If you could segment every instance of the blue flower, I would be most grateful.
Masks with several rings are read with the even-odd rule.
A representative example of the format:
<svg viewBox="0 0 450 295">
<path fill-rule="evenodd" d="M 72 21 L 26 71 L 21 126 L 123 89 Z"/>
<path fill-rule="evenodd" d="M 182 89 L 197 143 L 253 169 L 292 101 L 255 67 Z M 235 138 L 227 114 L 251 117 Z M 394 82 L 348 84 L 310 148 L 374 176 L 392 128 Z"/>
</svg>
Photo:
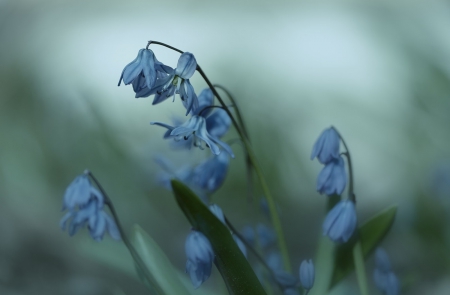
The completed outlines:
<svg viewBox="0 0 450 295">
<path fill-rule="evenodd" d="M 320 163 L 326 164 L 335 159 L 338 159 L 339 155 L 339 151 L 340 139 L 339 135 L 336 130 L 332 127 L 324 130 L 319 137 L 315 143 L 312 152 L 311 156 L 311 160 L 317 157 Z"/>
<path fill-rule="evenodd" d="M 195 288 L 196 289 L 205 281 L 208 279 L 211 273 L 212 265 L 214 258 L 214 253 L 211 245 L 208 239 L 201 233 L 193 229 L 187 238 L 185 245 L 185 250 L 187 258 L 186 269 L 186 273 L 189 273 L 191 281 Z"/>
<path fill-rule="evenodd" d="M 384 249 L 378 247 L 375 253 L 375 269 L 373 274 L 373 278 L 376 286 L 383 294 L 390 295 L 396 295 L 400 294 L 400 284 L 398 279 L 394 272 L 392 271 L 390 261 L 388 256 Z"/>
<path fill-rule="evenodd" d="M 174 127 L 160 122 L 151 122 L 150 125 L 156 125 L 164 127 L 170 130 L 170 137 L 173 137 L 175 141 L 188 140 L 192 137 L 193 145 L 203 150 L 204 148 L 204 144 L 211 149 L 213 154 L 218 155 L 221 153 L 219 146 L 225 150 L 234 159 L 234 155 L 230 147 L 225 143 L 219 140 L 216 136 L 209 133 L 206 126 L 206 121 L 204 117 L 200 116 L 194 115 L 187 121 L 178 127 Z"/>
<path fill-rule="evenodd" d="M 298 283 L 298 281 L 296 277 L 290 274 L 283 270 L 275 270 L 273 272 L 276 282 L 285 289 L 291 289 L 297 287 Z"/>
<path fill-rule="evenodd" d="M 77 231 L 87 225 L 91 236 L 94 240 L 99 241 L 102 239 L 106 231 L 108 231 L 111 237 L 117 240 L 120 240 L 120 234 L 114 220 L 103 211 L 104 205 L 104 198 L 100 192 L 90 185 L 87 175 L 83 175 L 76 178 L 68 188 L 64 197 L 64 207 L 69 210 L 63 217 L 60 222 L 60 227 L 64 230 L 68 228 L 69 235 L 72 236 L 77 233 Z M 86 189 L 88 189 L 88 193 L 86 196 Z M 78 196 L 75 194 L 80 193 Z"/>
<path fill-rule="evenodd" d="M 324 194 L 331 195 L 336 194 L 340 195 L 345 188 L 347 180 L 347 176 L 345 171 L 345 167 L 343 158 L 340 155 L 339 158 L 332 161 L 326 164 L 326 165 L 319 174 L 317 181 L 317 191 L 321 194 L 326 193 Z"/>
<path fill-rule="evenodd" d="M 169 72 L 174 71 L 169 67 L 164 65 L 158 61 L 155 57 L 154 53 L 149 49 L 141 49 L 138 53 L 137 57 L 123 69 L 118 85 L 119 87 L 122 81 L 123 81 L 125 85 L 132 83 L 134 91 L 137 92 L 145 88 L 151 89 L 155 84 L 158 77 L 166 76 Z"/>
<path fill-rule="evenodd" d="M 299 269 L 299 274 L 301 285 L 302 285 L 304 289 L 309 290 L 313 287 L 315 279 L 315 270 L 314 265 L 311 259 L 310 260 L 306 260 L 302 261 L 302 262 Z"/>
<path fill-rule="evenodd" d="M 253 246 L 255 242 L 255 232 L 251 226 L 245 226 L 241 231 L 241 235 L 243 236 L 247 243 Z"/>
<path fill-rule="evenodd" d="M 186 115 L 188 115 L 191 111 L 195 111 L 198 107 L 199 103 L 193 87 L 190 83 L 189 79 L 192 77 L 197 67 L 197 63 L 194 55 L 188 52 L 184 52 L 180 57 L 176 68 L 160 78 L 158 79 L 153 87 L 145 87 L 136 93 L 136 98 L 141 97 L 146 97 L 155 94 L 153 102 L 154 105 L 163 101 L 172 96 L 175 98 L 175 94 L 179 94 L 184 106 L 187 110 Z"/>
<path fill-rule="evenodd" d="M 332 241 L 340 243 L 345 243 L 350 239 L 354 232 L 356 227 L 357 219 L 355 208 L 353 201 L 349 200 L 344 200 L 336 204 L 334 208 L 328 212 L 323 224 L 323 234 L 328 236 Z"/>
<path fill-rule="evenodd" d="M 200 188 L 210 193 L 215 192 L 223 183 L 226 177 L 228 169 L 229 163 L 229 155 L 226 153 L 221 153 L 218 155 L 214 155 L 201 163 L 193 169 L 192 182 Z"/>
<path fill-rule="evenodd" d="M 283 264 L 281 254 L 278 250 L 272 250 L 265 258 L 265 260 L 267 264 L 272 271 L 281 270 L 283 269 Z"/>
<path fill-rule="evenodd" d="M 259 223 L 256 228 L 256 231 L 258 236 L 258 240 L 262 248 L 266 248 L 270 246 L 275 243 L 276 239 L 276 236 L 273 230 L 267 226 L 263 224 Z"/>
</svg>

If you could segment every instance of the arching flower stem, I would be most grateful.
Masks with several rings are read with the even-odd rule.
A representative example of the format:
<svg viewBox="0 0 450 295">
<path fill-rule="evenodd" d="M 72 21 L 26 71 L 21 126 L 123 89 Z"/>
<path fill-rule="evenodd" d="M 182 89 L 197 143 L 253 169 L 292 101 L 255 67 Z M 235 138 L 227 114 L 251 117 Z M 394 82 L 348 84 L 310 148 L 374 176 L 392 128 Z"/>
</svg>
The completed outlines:
<svg viewBox="0 0 450 295">
<path fill-rule="evenodd" d="M 256 172 L 267 200 L 273 226 L 277 234 L 278 245 L 282 256 L 285 270 L 289 272 L 291 271 L 291 267 L 286 243 L 279 216 L 273 196 L 271 194 L 258 162 L 251 146 L 249 139 L 245 135 L 242 128 L 238 123 L 221 97 L 198 63 L 197 66 L 197 70 L 220 103 L 231 119 L 235 128 L 242 140 L 247 152 L 248 158 Z M 157 41 L 148 41 L 147 48 L 152 44 L 155 44 L 163 46 L 183 54 L 184 52 L 167 44 Z M 237 109 L 236 104 L 235 107 Z"/>
<path fill-rule="evenodd" d="M 114 206 L 111 200 L 106 192 L 91 171 L 85 169 L 84 174 L 88 175 L 94 182 L 104 197 L 104 204 L 107 205 L 116 224 L 121 236 L 121 238 L 125 244 L 135 262 L 142 272 L 144 276 L 147 280 L 157 292 L 158 295 L 165 295 L 164 291 L 160 288 L 158 284 L 154 282 L 153 277 L 146 266 L 142 259 L 136 250 L 127 236 L 122 226 Z"/>
</svg>

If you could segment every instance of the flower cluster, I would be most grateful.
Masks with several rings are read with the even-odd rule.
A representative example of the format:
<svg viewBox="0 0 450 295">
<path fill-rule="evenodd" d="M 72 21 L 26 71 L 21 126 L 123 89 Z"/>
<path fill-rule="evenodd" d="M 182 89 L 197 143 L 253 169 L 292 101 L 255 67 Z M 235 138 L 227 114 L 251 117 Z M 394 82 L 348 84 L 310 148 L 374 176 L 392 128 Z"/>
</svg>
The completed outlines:
<svg viewBox="0 0 450 295">
<path fill-rule="evenodd" d="M 314 143 L 311 159 L 317 158 L 325 166 L 319 174 L 317 181 L 317 191 L 322 194 L 333 195 L 341 195 L 345 188 L 347 181 L 347 177 L 345 169 L 345 163 L 340 153 L 340 143 L 341 139 L 339 134 L 334 127 L 330 127 L 322 132 L 315 144 Z M 355 230 L 357 222 L 354 200 L 349 198 L 348 200 L 342 200 L 338 203 L 330 210 L 325 219 L 323 225 L 323 234 L 328 236 L 333 242 L 343 243 L 347 242 L 352 236 Z M 348 151 L 345 153 L 348 155 Z"/>
<path fill-rule="evenodd" d="M 120 234 L 114 221 L 104 210 L 104 196 L 95 188 L 91 184 L 88 175 L 84 174 L 77 177 L 67 188 L 63 200 L 63 210 L 69 210 L 60 221 L 60 227 L 64 230 L 68 227 L 69 235 L 74 235 L 81 228 L 87 225 L 91 236 L 94 240 L 99 241 L 103 238 L 105 232 L 108 231 L 110 235 L 113 239 L 120 240 Z"/>
<path fill-rule="evenodd" d="M 375 255 L 375 268 L 373 274 L 373 279 L 377 288 L 385 295 L 400 295 L 400 286 L 398 278 L 392 270 L 389 258 L 385 250 L 381 248 L 377 248 Z"/>
</svg>

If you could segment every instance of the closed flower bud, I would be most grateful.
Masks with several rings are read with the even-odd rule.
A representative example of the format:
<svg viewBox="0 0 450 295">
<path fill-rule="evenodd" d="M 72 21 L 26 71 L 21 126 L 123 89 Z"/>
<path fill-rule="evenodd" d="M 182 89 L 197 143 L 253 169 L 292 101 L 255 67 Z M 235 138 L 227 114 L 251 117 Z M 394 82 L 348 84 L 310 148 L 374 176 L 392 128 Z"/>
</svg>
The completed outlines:
<svg viewBox="0 0 450 295">
<path fill-rule="evenodd" d="M 357 222 L 357 218 L 355 208 L 353 201 L 348 200 L 344 200 L 336 204 L 334 208 L 328 212 L 323 224 L 323 234 L 328 236 L 332 241 L 340 243 L 344 243 L 348 241 L 354 233 L 356 226 Z"/>
<path fill-rule="evenodd" d="M 184 52 L 179 58 L 177 66 L 175 70 L 175 74 L 183 79 L 190 79 L 195 72 L 195 71 L 197 67 L 197 63 L 195 58 L 193 54 L 188 52 Z"/>
<path fill-rule="evenodd" d="M 302 261 L 302 262 L 299 269 L 300 282 L 304 289 L 309 290 L 313 287 L 315 279 L 315 270 L 314 265 L 311 259 L 310 260 L 306 260 Z"/>
<path fill-rule="evenodd" d="M 339 155 L 338 159 L 333 160 L 327 164 L 321 171 L 317 179 L 317 191 L 321 194 L 331 195 L 336 194 L 340 195 L 344 191 L 347 181 L 347 177 L 343 158 Z"/>
<path fill-rule="evenodd" d="M 336 130 L 332 127 L 324 130 L 314 144 L 311 156 L 311 160 L 317 157 L 320 163 L 326 164 L 335 159 L 339 158 L 339 151 L 340 139 L 339 135 Z"/>
<path fill-rule="evenodd" d="M 189 273 L 190 277 L 192 283 L 196 289 L 205 281 L 208 279 L 211 273 L 213 260 L 214 260 L 214 253 L 211 245 L 208 239 L 201 233 L 193 229 L 187 238 L 185 245 L 185 250 L 187 258 L 186 269 L 186 273 Z"/>
</svg>

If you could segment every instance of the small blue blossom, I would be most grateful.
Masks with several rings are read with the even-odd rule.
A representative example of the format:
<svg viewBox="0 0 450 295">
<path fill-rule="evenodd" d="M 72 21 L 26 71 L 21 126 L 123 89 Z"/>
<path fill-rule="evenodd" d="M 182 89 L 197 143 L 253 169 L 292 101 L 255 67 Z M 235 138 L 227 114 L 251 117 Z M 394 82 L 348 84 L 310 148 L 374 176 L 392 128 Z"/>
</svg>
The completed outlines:
<svg viewBox="0 0 450 295">
<path fill-rule="evenodd" d="M 339 155 L 339 151 L 340 139 L 339 135 L 336 130 L 332 127 L 324 130 L 314 144 L 311 156 L 311 160 L 317 157 L 320 163 L 326 164 L 335 159 L 338 159 Z"/>
<path fill-rule="evenodd" d="M 99 241 L 102 239 L 107 230 L 113 239 L 120 240 L 120 234 L 116 225 L 113 219 L 103 211 L 104 205 L 104 198 L 101 193 L 90 184 L 86 174 L 76 178 L 68 188 L 64 197 L 64 207 L 69 210 L 63 217 L 60 222 L 60 227 L 64 230 L 68 228 L 69 235 L 72 236 L 77 233 L 77 231 L 87 225 L 91 236 L 94 240 Z M 87 183 L 88 194 L 86 196 L 86 187 Z"/>
<path fill-rule="evenodd" d="M 356 226 L 357 222 L 357 218 L 355 208 L 353 201 L 349 200 L 344 200 L 336 204 L 334 208 L 328 212 L 323 224 L 323 234 L 328 236 L 332 241 L 340 243 L 344 243 L 348 241 L 354 233 Z"/>
<path fill-rule="evenodd" d="M 319 174 L 317 181 L 317 191 L 321 194 L 326 193 L 324 194 L 331 195 L 336 194 L 340 195 L 346 187 L 347 177 L 343 158 L 339 155 L 338 159 L 333 160 L 326 164 Z"/>
<path fill-rule="evenodd" d="M 200 115 L 204 117 L 207 117 L 209 113 L 210 114 L 213 109 L 214 108 L 207 108 L 212 106 L 214 102 L 214 95 L 211 89 L 210 88 L 206 88 L 202 90 L 202 91 L 198 96 L 199 107 L 193 112 L 193 115 Z"/>
<path fill-rule="evenodd" d="M 270 252 L 269 253 L 265 258 L 265 260 L 267 264 L 272 271 L 281 270 L 283 269 L 283 264 L 281 254 L 278 250 L 274 250 Z"/>
<path fill-rule="evenodd" d="M 174 138 L 175 141 L 187 140 L 192 137 L 193 145 L 203 150 L 205 145 L 210 148 L 213 154 L 218 155 L 221 153 L 220 147 L 226 151 L 234 159 L 234 155 L 229 145 L 221 141 L 215 136 L 211 135 L 208 131 L 206 127 L 206 121 L 204 117 L 200 116 L 194 115 L 187 121 L 178 127 L 174 127 L 160 122 L 151 122 L 150 125 L 157 125 L 166 128 L 170 130 L 170 136 Z"/>
<path fill-rule="evenodd" d="M 273 272 L 276 282 L 284 289 L 291 289 L 297 287 L 298 283 L 298 279 L 294 276 L 290 274 L 283 270 L 274 270 Z"/>
<path fill-rule="evenodd" d="M 185 250 L 187 258 L 186 269 L 186 273 L 189 273 L 191 281 L 196 290 L 202 283 L 208 279 L 211 273 L 212 268 L 212 264 L 215 256 L 211 245 L 208 239 L 201 233 L 193 229 L 187 238 L 185 245 Z"/>
<path fill-rule="evenodd" d="M 315 268 L 313 263 L 311 259 L 310 260 L 306 260 L 302 261 L 302 262 L 299 269 L 299 274 L 301 285 L 302 285 L 304 289 L 309 290 L 313 287 L 315 279 Z"/>
<path fill-rule="evenodd" d="M 192 85 L 191 85 L 189 80 L 194 73 L 197 67 L 197 63 L 194 55 L 188 52 L 184 52 L 180 57 L 176 68 L 168 73 L 168 75 L 164 76 L 160 79 L 158 79 L 153 87 L 145 87 L 136 93 L 136 98 L 141 97 L 146 97 L 155 94 L 153 102 L 154 105 L 163 101 L 172 96 L 175 98 L 175 94 L 179 94 L 184 106 L 187 110 L 186 115 L 188 115 L 192 110 L 193 112 L 197 109 L 199 104 L 197 96 Z"/>
<path fill-rule="evenodd" d="M 246 226 L 241 230 L 241 234 L 248 244 L 252 245 L 252 247 L 255 243 L 255 233 L 254 229 L 250 226 Z"/>
<path fill-rule="evenodd" d="M 378 247 L 375 253 L 375 269 L 373 275 L 373 279 L 377 288 L 385 295 L 396 295 L 400 294 L 400 284 L 398 279 L 394 272 L 392 271 L 390 261 L 388 256 L 384 249 Z"/>
<path fill-rule="evenodd" d="M 215 192 L 223 183 L 226 177 L 228 171 L 229 161 L 229 155 L 226 153 L 221 153 L 218 155 L 214 155 L 196 166 L 193 170 L 193 174 L 192 181 L 200 188 L 210 193 Z"/>
<path fill-rule="evenodd" d="M 122 81 L 127 85 L 133 82 L 133 88 L 135 92 L 137 92 L 144 88 L 151 89 L 154 85 L 158 77 L 167 76 L 168 72 L 174 71 L 169 67 L 164 65 L 157 60 L 152 50 L 148 49 L 142 49 L 138 51 L 138 56 L 130 63 L 125 67 L 122 73 L 118 84 L 119 87 Z"/>
</svg>

